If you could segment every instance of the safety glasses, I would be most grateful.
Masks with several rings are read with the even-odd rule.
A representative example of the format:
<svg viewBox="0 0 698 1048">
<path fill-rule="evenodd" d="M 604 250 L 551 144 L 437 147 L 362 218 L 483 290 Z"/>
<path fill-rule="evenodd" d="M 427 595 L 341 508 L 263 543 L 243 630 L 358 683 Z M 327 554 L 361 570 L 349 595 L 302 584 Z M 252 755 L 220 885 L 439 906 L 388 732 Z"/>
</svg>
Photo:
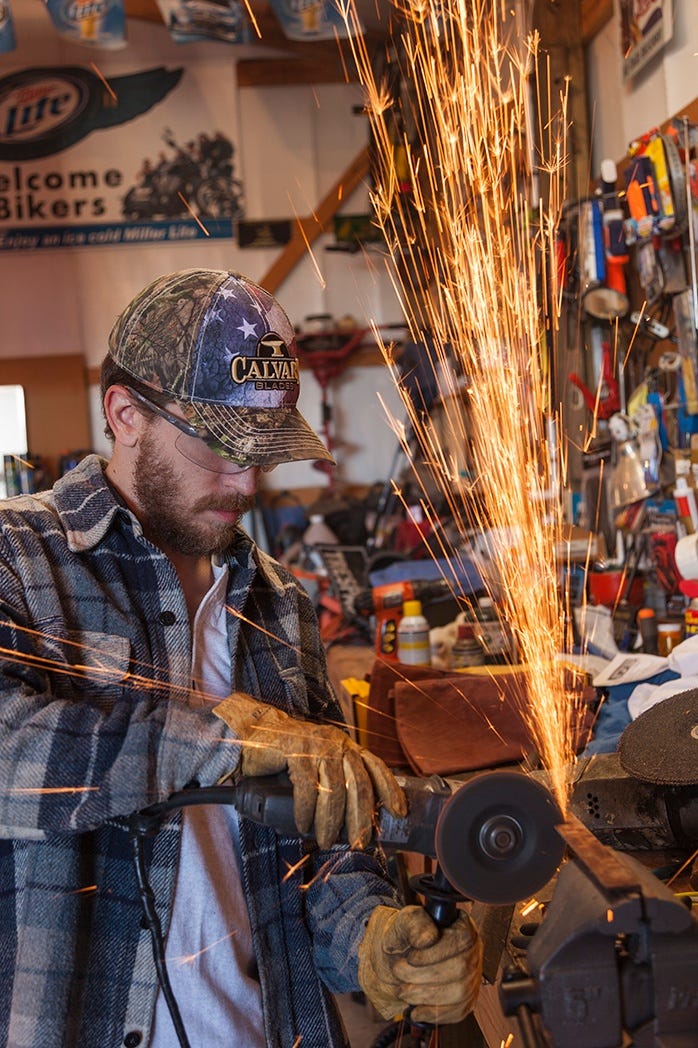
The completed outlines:
<svg viewBox="0 0 698 1048">
<path fill-rule="evenodd" d="M 243 474 L 254 467 L 264 473 L 270 473 L 278 464 L 261 465 L 250 462 L 238 462 L 226 457 L 227 453 L 220 441 L 206 430 L 199 430 L 184 419 L 174 414 L 130 387 L 125 387 L 137 406 L 165 420 L 179 431 L 175 444 L 176 449 L 184 458 L 203 469 L 213 472 L 230 475 Z"/>
</svg>

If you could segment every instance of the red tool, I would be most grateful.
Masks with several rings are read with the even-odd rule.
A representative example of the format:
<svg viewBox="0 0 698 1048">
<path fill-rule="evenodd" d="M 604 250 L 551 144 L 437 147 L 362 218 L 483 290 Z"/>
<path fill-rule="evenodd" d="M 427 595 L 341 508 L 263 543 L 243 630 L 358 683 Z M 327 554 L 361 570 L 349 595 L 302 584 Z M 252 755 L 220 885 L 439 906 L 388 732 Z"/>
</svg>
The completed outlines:
<svg viewBox="0 0 698 1048">
<path fill-rule="evenodd" d="M 570 373 L 569 379 L 582 393 L 586 406 L 597 418 L 606 420 L 620 410 L 620 399 L 619 384 L 614 372 L 611 349 L 609 342 L 602 342 L 602 371 L 598 389 L 595 393 L 587 387 L 576 373 Z"/>
<path fill-rule="evenodd" d="M 296 341 L 298 353 L 301 362 L 310 368 L 321 389 L 322 421 L 322 436 L 329 451 L 333 451 L 336 445 L 332 431 L 332 406 L 329 395 L 330 381 L 339 375 L 347 365 L 347 359 L 352 353 L 366 343 L 367 337 L 373 333 L 374 328 L 366 327 L 347 330 L 335 329 L 298 335 Z M 334 488 L 334 475 L 332 465 L 324 461 L 316 461 L 314 467 L 327 474 L 330 488 Z M 405 324 L 377 325 L 377 330 L 404 330 Z"/>
</svg>

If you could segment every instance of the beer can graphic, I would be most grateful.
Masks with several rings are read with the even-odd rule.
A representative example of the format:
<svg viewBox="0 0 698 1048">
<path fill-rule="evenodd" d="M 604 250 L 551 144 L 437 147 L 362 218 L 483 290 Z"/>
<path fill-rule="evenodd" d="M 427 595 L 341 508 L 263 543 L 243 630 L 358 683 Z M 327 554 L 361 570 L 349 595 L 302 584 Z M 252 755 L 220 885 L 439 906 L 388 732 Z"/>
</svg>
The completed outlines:
<svg viewBox="0 0 698 1048">
<path fill-rule="evenodd" d="M 98 47 L 104 49 L 116 49 L 126 46 L 126 38 L 124 0 L 46 0 L 46 6 L 54 26 L 61 36 L 74 42 L 90 47 Z"/>
<path fill-rule="evenodd" d="M 9 53 L 15 49 L 16 43 L 12 13 L 9 0 L 0 0 L 0 53 Z"/>
</svg>

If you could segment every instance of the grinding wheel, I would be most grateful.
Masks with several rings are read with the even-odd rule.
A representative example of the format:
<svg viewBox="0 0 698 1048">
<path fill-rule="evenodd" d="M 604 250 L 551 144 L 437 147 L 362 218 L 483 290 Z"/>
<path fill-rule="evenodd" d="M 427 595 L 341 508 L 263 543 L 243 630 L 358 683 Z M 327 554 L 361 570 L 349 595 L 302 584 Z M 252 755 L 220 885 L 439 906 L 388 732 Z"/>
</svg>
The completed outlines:
<svg viewBox="0 0 698 1048">
<path fill-rule="evenodd" d="M 637 779 L 659 785 L 676 786 L 698 784 L 698 689 L 693 689 L 670 697 L 658 703 L 643 713 L 623 731 L 619 744 L 619 760 L 625 771 Z"/>
<path fill-rule="evenodd" d="M 562 860 L 566 844 L 555 829 L 564 819 L 552 795 L 541 783 L 521 773 L 502 771 L 485 773 L 476 776 L 457 789 L 441 811 L 435 831 L 435 850 L 441 868 L 450 884 L 469 899 L 493 905 L 507 904 L 529 898 L 549 882 Z"/>
</svg>

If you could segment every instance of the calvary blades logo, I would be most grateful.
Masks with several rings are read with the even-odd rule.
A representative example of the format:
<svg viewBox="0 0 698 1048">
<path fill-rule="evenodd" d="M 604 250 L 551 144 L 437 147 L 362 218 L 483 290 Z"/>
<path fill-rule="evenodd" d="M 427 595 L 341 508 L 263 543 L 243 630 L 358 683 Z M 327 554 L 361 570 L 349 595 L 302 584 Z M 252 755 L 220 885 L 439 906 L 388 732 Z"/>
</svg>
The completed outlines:
<svg viewBox="0 0 698 1048">
<path fill-rule="evenodd" d="M 297 358 L 290 355 L 283 338 L 274 332 L 268 332 L 259 340 L 256 356 L 237 355 L 232 358 L 230 367 L 232 380 L 237 384 L 253 382 L 256 389 L 293 389 L 299 382 L 299 362 Z"/>
</svg>

